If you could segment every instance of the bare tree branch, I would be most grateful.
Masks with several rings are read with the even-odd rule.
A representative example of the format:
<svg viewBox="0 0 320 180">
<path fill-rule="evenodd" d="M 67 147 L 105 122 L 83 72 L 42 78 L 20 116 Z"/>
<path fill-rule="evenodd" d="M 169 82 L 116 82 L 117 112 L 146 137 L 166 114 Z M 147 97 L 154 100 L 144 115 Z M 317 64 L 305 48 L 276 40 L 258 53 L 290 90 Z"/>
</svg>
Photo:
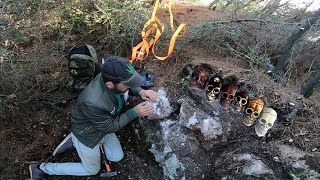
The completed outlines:
<svg viewBox="0 0 320 180">
<path fill-rule="evenodd" d="M 281 51 L 280 56 L 278 59 L 278 61 L 275 67 L 275 72 L 277 71 L 281 71 L 284 73 L 286 70 L 286 68 L 289 63 L 289 58 L 291 50 L 296 41 L 302 37 L 312 26 L 312 25 L 316 23 L 316 22 L 320 17 L 320 9 L 319 9 L 309 18 L 308 18 L 304 25 L 298 30 L 291 35 L 284 46 Z"/>
<path fill-rule="evenodd" d="M 222 21 L 216 21 L 211 23 L 220 24 L 235 23 L 248 22 L 252 22 L 263 23 L 267 25 L 268 24 L 275 24 L 292 25 L 299 26 L 303 25 L 302 23 L 298 23 L 282 22 L 272 21 L 268 20 L 258 19 L 236 19 L 238 20 Z M 313 26 L 320 26 L 320 24 L 316 24 Z"/>
<path fill-rule="evenodd" d="M 320 72 L 317 72 L 315 76 L 302 88 L 301 93 L 304 97 L 308 98 L 313 94 L 314 90 L 315 87 L 320 84 Z"/>
</svg>

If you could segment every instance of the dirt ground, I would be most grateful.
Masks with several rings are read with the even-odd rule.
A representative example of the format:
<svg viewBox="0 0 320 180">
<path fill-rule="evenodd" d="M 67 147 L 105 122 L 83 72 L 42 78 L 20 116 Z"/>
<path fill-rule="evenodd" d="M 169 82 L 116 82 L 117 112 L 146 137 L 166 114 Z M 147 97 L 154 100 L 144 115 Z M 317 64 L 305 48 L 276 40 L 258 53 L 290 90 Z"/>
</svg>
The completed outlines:
<svg viewBox="0 0 320 180">
<path fill-rule="evenodd" d="M 28 165 L 32 162 L 58 162 L 79 161 L 75 150 L 70 151 L 56 157 L 52 157 L 52 153 L 54 149 L 59 143 L 70 131 L 70 123 L 68 116 L 77 101 L 75 100 L 68 102 L 65 109 L 53 108 L 46 102 L 37 100 L 13 105 L 9 112 L 1 116 L 0 137 L 0 179 L 27 179 L 29 176 Z M 125 156 L 124 160 L 119 163 L 112 163 L 111 168 L 119 173 L 119 176 L 109 179 L 163 179 L 162 171 L 148 150 L 151 145 L 144 142 L 145 139 L 138 120 L 135 120 L 127 125 L 126 127 L 117 133 L 124 150 Z M 212 59 L 212 54 L 208 53 L 210 49 L 194 50 L 195 44 L 188 44 L 183 50 L 175 52 L 167 61 L 161 62 L 155 60 L 149 59 L 145 62 L 138 62 L 134 65 L 140 70 L 146 70 L 153 71 L 156 76 L 156 85 L 155 89 L 162 86 L 174 88 L 178 89 L 178 85 L 180 81 L 179 73 L 184 66 L 191 62 L 201 62 L 195 60 L 202 59 L 202 63 L 206 59 Z M 176 23 L 186 23 L 189 27 L 201 21 L 212 19 L 216 14 L 207 8 L 188 4 L 177 4 L 173 7 Z M 287 132 L 277 129 L 274 133 L 284 136 L 277 140 L 287 142 L 291 137 L 295 141 L 292 143 L 301 148 L 307 147 L 311 149 L 319 146 L 319 144 L 313 144 L 316 140 L 312 141 L 309 127 L 301 125 L 299 129 L 301 134 L 295 130 Z M 224 57 L 215 57 L 212 61 L 230 74 L 239 73 L 234 71 L 224 63 L 226 61 L 234 63 L 235 59 L 227 59 Z M 50 94 L 50 98 L 55 100 L 72 95 L 66 88 L 59 91 L 54 91 Z M 100 179 L 99 174 L 93 177 L 76 177 L 54 176 L 48 179 Z M 303 142 L 307 144 L 302 145 L 300 139 L 308 138 L 310 142 Z M 167 10 L 160 10 L 158 14 L 165 14 Z M 161 15 L 162 18 L 168 18 L 168 15 Z M 44 87 L 43 91 L 51 89 L 48 87 Z M 292 94 L 296 93 L 296 89 L 292 89 Z M 60 76 L 67 76 L 64 71 Z M 239 62 L 240 58 L 237 64 L 244 64 Z M 257 76 L 254 80 L 259 80 Z M 290 86 L 285 89 L 289 90 Z M 196 55 L 201 54 L 201 57 Z"/>
</svg>

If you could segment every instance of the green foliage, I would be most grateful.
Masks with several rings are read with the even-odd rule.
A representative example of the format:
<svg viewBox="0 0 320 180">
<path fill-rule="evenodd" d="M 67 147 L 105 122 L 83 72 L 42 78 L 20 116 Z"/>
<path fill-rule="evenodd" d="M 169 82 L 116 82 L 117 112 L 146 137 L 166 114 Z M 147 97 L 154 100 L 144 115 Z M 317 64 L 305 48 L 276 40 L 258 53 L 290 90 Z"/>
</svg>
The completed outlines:
<svg viewBox="0 0 320 180">
<path fill-rule="evenodd" d="M 71 1 L 65 2 L 58 12 L 58 16 L 54 17 L 49 25 L 53 32 L 63 34 L 74 33 L 82 35 L 94 41 L 98 41 L 106 49 L 112 54 L 117 55 L 121 55 L 124 49 L 129 51 L 128 45 L 131 45 L 131 41 L 133 37 L 138 35 L 149 14 L 149 9 L 144 7 L 139 1 L 130 0 L 121 2 L 117 0 L 86 1 L 81 0 Z"/>
<path fill-rule="evenodd" d="M 26 0 L 22 1 L 12 0 L 8 0 L 0 3 L 3 17 L 0 21 L 0 94 L 6 96 L 12 94 L 16 95 L 18 100 L 24 100 L 32 97 L 40 93 L 46 93 L 59 86 L 59 81 L 66 82 L 63 80 L 53 79 L 47 74 L 61 71 L 59 67 L 66 71 L 66 67 L 61 67 L 62 63 L 66 63 L 64 58 L 66 47 L 81 41 L 92 44 L 98 51 L 102 52 L 106 55 L 122 55 L 128 57 L 127 53 L 131 51 L 131 45 L 139 42 L 140 38 L 135 38 L 135 42 L 132 42 L 134 37 L 138 37 L 144 24 L 149 16 L 150 9 L 140 1 L 128 0 L 129 1 L 107 0 L 73 0 L 69 1 L 53 0 L 40 1 L 34 0 Z"/>
<path fill-rule="evenodd" d="M 250 18 L 261 18 L 267 20 L 284 20 L 291 19 L 296 18 L 294 19 L 299 19 L 307 15 L 306 8 L 297 8 L 293 6 L 289 3 L 285 1 L 275 0 L 266 0 L 264 1 L 260 0 L 256 1 L 248 0 L 217 0 L 216 6 L 218 10 L 224 11 L 225 13 L 229 15 L 229 19 Z M 308 4 L 305 4 L 305 7 L 308 7 Z"/>
<path fill-rule="evenodd" d="M 298 168 L 293 167 L 289 169 L 288 173 L 291 179 L 294 180 L 305 180 L 309 179 L 309 178 L 306 171 L 303 167 L 296 167 Z"/>
<path fill-rule="evenodd" d="M 4 60 L 5 57 L 8 56 L 8 52 L 7 49 L 1 46 L 0 47 L 0 61 Z"/>
<path fill-rule="evenodd" d="M 247 16 L 253 14 L 259 10 L 259 7 L 254 1 L 250 0 L 221 0 L 223 1 L 218 1 L 217 6 L 224 10 L 230 11 L 232 13 L 226 13 L 231 15 L 231 18 L 236 18 L 245 14 Z"/>
<path fill-rule="evenodd" d="M 268 62 L 269 58 L 268 57 L 264 57 L 268 55 L 264 54 L 259 55 L 259 52 L 253 47 L 248 47 L 247 52 L 248 53 L 246 53 L 249 58 L 249 63 L 251 67 L 253 67 L 261 69 L 265 67 L 269 61 Z"/>
<path fill-rule="evenodd" d="M 226 32 L 226 36 L 234 41 L 236 41 L 240 40 L 242 34 L 242 30 L 240 28 L 236 27 L 230 27 Z"/>
<path fill-rule="evenodd" d="M 258 33 L 253 35 L 248 33 L 247 27 L 240 24 L 230 24 L 226 25 L 220 24 L 213 22 L 206 22 L 199 25 L 191 30 L 189 34 L 189 38 L 193 41 L 195 41 L 200 44 L 204 43 L 209 49 L 218 49 L 222 50 L 222 54 L 226 54 L 246 58 L 251 68 L 260 68 L 264 67 L 269 59 L 267 54 L 260 50 L 256 46 L 256 36 L 258 36 Z"/>
<path fill-rule="evenodd" d="M 27 0 L 25 1 L 8 1 L 4 4 L 5 8 L 5 18 L 0 23 L 1 28 L 5 28 L 7 33 L 2 35 L 1 41 L 9 40 L 11 46 L 25 44 L 29 42 L 33 39 L 40 39 L 48 36 L 58 38 L 59 41 L 69 39 L 70 35 L 76 34 L 87 40 L 99 42 L 111 54 L 119 55 L 124 51 L 130 51 L 132 38 L 139 35 L 142 26 L 146 21 L 149 15 L 150 9 L 139 1 L 130 0 L 126 1 L 110 0 L 75 0 L 69 1 L 51 0 L 45 1 Z M 7 39 L 2 39 L 4 36 Z"/>
<path fill-rule="evenodd" d="M 98 11 L 96 16 L 93 17 L 93 23 L 97 23 L 102 24 L 102 33 L 96 33 L 100 35 L 99 39 L 102 44 L 106 45 L 108 49 L 112 49 L 113 54 L 120 55 L 124 55 L 123 51 L 131 51 L 131 43 L 136 35 L 140 34 L 143 24 L 147 21 L 149 9 L 143 7 L 139 1 L 131 0 L 120 2 L 116 0 L 103 0 Z"/>
</svg>

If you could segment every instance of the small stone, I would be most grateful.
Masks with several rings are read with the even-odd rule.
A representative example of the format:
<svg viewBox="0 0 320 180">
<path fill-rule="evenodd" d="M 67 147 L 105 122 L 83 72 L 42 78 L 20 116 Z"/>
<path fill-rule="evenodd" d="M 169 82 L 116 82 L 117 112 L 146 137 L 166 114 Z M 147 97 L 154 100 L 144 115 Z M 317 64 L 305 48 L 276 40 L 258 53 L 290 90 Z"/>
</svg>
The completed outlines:
<svg viewBox="0 0 320 180">
<path fill-rule="evenodd" d="M 279 158 L 280 157 L 277 156 L 273 157 L 274 161 L 279 162 Z"/>
<path fill-rule="evenodd" d="M 252 159 L 254 160 L 252 160 L 244 166 L 242 170 L 242 174 L 247 175 L 254 176 L 258 176 L 266 174 L 274 174 L 273 171 L 260 160 Z"/>
<path fill-rule="evenodd" d="M 146 162 L 145 164 L 144 162 L 144 166 L 147 166 Z"/>
<path fill-rule="evenodd" d="M 291 102 L 289 102 L 290 107 L 291 106 L 295 106 L 295 103 Z"/>
<path fill-rule="evenodd" d="M 36 128 L 36 125 L 34 125 L 33 128 Z"/>
<path fill-rule="evenodd" d="M 60 72 L 57 72 L 51 75 L 54 79 L 57 79 L 59 76 Z"/>
<path fill-rule="evenodd" d="M 318 150 L 318 148 L 314 148 L 310 151 L 314 152 Z"/>
<path fill-rule="evenodd" d="M 12 99 L 17 97 L 16 96 L 15 94 L 11 94 L 7 96 L 9 97 L 8 98 Z"/>
<path fill-rule="evenodd" d="M 68 135 L 64 134 L 63 137 L 66 137 Z"/>
<path fill-rule="evenodd" d="M 293 139 L 289 139 L 290 144 L 292 141 L 293 143 Z"/>
</svg>

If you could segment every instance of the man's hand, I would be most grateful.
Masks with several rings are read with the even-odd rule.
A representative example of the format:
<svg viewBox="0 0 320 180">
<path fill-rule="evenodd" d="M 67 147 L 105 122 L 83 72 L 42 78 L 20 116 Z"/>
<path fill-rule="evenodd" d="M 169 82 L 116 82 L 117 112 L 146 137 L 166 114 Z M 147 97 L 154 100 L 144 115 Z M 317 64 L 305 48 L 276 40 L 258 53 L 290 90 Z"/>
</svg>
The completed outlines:
<svg viewBox="0 0 320 180">
<path fill-rule="evenodd" d="M 143 102 L 137 105 L 133 108 L 138 115 L 139 117 L 148 116 L 152 114 L 154 110 L 153 108 L 154 107 L 146 103 L 148 102 L 146 101 L 144 102 Z"/>
<path fill-rule="evenodd" d="M 152 101 L 156 100 L 158 94 L 156 94 L 158 93 L 152 90 L 144 90 L 144 89 L 139 92 L 139 93 L 142 99 L 147 100 L 152 100 Z"/>
</svg>

